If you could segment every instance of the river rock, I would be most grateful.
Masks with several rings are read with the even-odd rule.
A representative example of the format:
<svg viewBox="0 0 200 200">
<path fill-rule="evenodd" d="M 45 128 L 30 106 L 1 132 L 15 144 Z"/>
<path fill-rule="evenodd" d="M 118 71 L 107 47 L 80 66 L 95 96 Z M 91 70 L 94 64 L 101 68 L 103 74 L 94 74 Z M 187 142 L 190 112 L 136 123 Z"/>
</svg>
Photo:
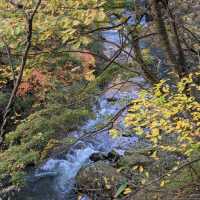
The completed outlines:
<svg viewBox="0 0 200 200">
<path fill-rule="evenodd" d="M 116 151 L 112 150 L 112 151 L 108 153 L 107 158 L 109 161 L 113 162 L 117 162 L 120 158 L 120 156 Z"/>
<path fill-rule="evenodd" d="M 112 199 L 120 185 L 122 183 L 127 179 L 119 173 L 116 169 L 107 163 L 102 161 L 99 161 L 85 168 L 81 169 L 77 177 L 77 184 L 78 190 L 82 193 L 86 194 L 93 199 L 97 199 L 101 200 L 106 199 Z"/>
<path fill-rule="evenodd" d="M 90 158 L 91 161 L 96 162 L 102 160 L 106 160 L 106 155 L 101 153 L 95 153 L 91 155 Z"/>
<path fill-rule="evenodd" d="M 143 141 L 138 141 L 138 143 L 130 149 L 126 151 L 123 157 L 121 157 L 117 163 L 118 166 L 121 167 L 131 168 L 136 165 L 148 166 L 152 164 L 154 161 L 150 156 L 153 152 L 154 151 L 152 147 L 147 143 Z"/>
<path fill-rule="evenodd" d="M 110 102 L 116 102 L 118 99 L 114 97 L 107 97 L 107 101 Z"/>
<path fill-rule="evenodd" d="M 136 165 L 140 165 L 145 166 L 150 165 L 153 161 L 154 160 L 149 157 L 144 155 L 137 152 L 132 152 L 132 154 L 123 156 L 123 157 L 119 159 L 118 164 L 120 166 L 125 166 L 129 168 L 130 168 Z"/>
<path fill-rule="evenodd" d="M 116 151 L 113 150 L 107 154 L 101 153 L 100 152 L 92 154 L 90 157 L 90 160 L 94 162 L 100 161 L 107 160 L 111 162 L 115 162 L 119 160 L 120 156 Z"/>
</svg>

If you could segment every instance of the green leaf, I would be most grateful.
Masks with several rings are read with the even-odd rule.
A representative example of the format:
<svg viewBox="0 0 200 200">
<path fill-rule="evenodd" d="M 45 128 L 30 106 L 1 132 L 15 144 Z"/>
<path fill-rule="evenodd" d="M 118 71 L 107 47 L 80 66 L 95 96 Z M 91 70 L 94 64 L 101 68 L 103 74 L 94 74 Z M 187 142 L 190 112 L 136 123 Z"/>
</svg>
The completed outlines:
<svg viewBox="0 0 200 200">
<path fill-rule="evenodd" d="M 116 198 L 125 190 L 128 185 L 127 181 L 126 183 L 125 181 L 118 189 L 115 195 L 114 194 L 114 198 Z"/>
</svg>

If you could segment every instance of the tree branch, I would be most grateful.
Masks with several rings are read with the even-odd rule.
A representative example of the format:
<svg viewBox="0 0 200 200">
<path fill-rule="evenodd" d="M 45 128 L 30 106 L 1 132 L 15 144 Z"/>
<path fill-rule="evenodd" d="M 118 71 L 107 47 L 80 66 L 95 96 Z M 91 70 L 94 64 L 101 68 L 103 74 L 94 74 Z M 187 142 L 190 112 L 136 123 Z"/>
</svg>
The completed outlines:
<svg viewBox="0 0 200 200">
<path fill-rule="evenodd" d="M 15 76 L 14 65 L 12 59 L 10 48 L 6 41 L 5 41 L 3 37 L 2 36 L 2 40 L 5 46 L 8 59 L 10 67 L 11 67 L 12 74 L 14 83 L 15 85 Z"/>
<path fill-rule="evenodd" d="M 1 126 L 0 135 L 0 145 L 3 143 L 5 134 L 5 128 L 7 124 L 8 118 L 10 111 L 15 99 L 18 88 L 21 82 L 23 76 L 23 72 L 28 58 L 28 54 L 32 43 L 32 33 L 33 19 L 41 3 L 41 0 L 38 0 L 37 4 L 36 4 L 35 8 L 32 13 L 26 13 L 26 19 L 28 30 L 27 29 L 26 45 L 24 53 L 22 57 L 19 74 L 16 81 L 10 97 L 7 105 L 4 112 L 3 119 Z"/>
<path fill-rule="evenodd" d="M 89 34 L 99 31 L 106 31 L 115 29 L 120 27 L 121 26 L 122 26 L 128 22 L 131 17 L 128 17 L 125 21 L 119 24 L 111 26 L 104 27 L 100 27 L 86 32 L 81 33 L 84 34 Z"/>
</svg>

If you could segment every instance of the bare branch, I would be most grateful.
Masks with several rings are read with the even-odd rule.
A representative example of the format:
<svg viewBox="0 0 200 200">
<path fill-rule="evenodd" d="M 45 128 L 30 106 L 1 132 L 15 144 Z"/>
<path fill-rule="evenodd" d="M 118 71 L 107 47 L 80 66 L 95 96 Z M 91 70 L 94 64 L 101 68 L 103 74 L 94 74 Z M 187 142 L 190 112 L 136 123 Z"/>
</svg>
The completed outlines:
<svg viewBox="0 0 200 200">
<path fill-rule="evenodd" d="M 15 74 L 14 65 L 12 59 L 10 48 L 6 41 L 5 41 L 3 37 L 2 40 L 5 46 L 8 59 L 10 67 L 11 67 L 12 74 L 14 83 L 15 83 Z"/>
<path fill-rule="evenodd" d="M 121 26 L 122 26 L 128 22 L 131 17 L 128 17 L 125 21 L 119 24 L 111 26 L 105 27 L 100 27 L 96 29 L 91 30 L 86 32 L 81 33 L 83 34 L 89 34 L 99 31 L 106 31 L 115 29 L 120 27 Z"/>
<path fill-rule="evenodd" d="M 0 141 L 0 145 L 2 144 L 4 139 L 5 133 L 5 128 L 7 124 L 8 116 L 10 112 L 12 106 L 14 102 L 18 88 L 21 82 L 23 75 L 24 68 L 25 68 L 28 57 L 28 55 L 32 42 L 32 34 L 33 18 L 37 11 L 41 3 L 41 0 L 38 0 L 38 1 L 32 14 L 26 14 L 27 28 L 28 26 L 26 41 L 26 45 L 24 53 L 22 57 L 19 74 L 16 81 L 13 89 L 9 100 L 4 112 L 2 126 L 1 124 Z"/>
</svg>

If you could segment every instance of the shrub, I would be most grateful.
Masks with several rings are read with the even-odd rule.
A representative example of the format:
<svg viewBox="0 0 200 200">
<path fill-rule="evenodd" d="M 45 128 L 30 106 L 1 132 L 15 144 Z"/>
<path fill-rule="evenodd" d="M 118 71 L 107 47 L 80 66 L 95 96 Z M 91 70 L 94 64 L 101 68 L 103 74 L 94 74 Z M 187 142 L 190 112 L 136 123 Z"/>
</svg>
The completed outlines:
<svg viewBox="0 0 200 200">
<path fill-rule="evenodd" d="M 133 127 L 134 132 L 139 135 L 144 137 L 150 141 L 154 147 L 163 151 L 179 153 L 187 157 L 190 157 L 194 155 L 199 155 L 200 145 L 199 138 L 200 140 L 200 103 L 197 101 L 196 96 L 192 96 L 192 91 L 200 89 L 199 88 L 198 84 L 195 84 L 194 77 L 198 78 L 200 74 L 196 73 L 195 75 L 190 74 L 189 76 L 184 78 L 178 83 L 176 88 L 173 88 L 168 85 L 166 81 L 162 81 L 158 84 L 150 91 L 143 91 L 138 99 L 134 100 L 129 112 L 126 117 L 125 121 L 127 125 Z"/>
</svg>

